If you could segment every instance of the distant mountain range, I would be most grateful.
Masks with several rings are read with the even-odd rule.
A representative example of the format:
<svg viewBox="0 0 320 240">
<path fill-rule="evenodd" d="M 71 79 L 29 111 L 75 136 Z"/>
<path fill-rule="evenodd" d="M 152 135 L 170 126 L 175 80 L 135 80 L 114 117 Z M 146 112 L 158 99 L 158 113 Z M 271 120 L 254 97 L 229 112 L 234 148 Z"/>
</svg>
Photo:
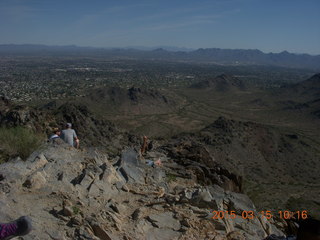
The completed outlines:
<svg viewBox="0 0 320 240">
<path fill-rule="evenodd" d="M 0 55 L 45 55 L 90 56 L 116 58 L 142 59 L 149 60 L 181 61 L 209 63 L 231 65 L 265 65 L 287 67 L 312 69 L 313 70 L 320 70 L 320 55 L 298 54 L 290 53 L 286 51 L 279 53 L 265 53 L 259 50 L 227 49 L 212 48 L 192 50 L 188 49 L 186 50 L 168 51 L 175 48 L 166 48 L 167 50 L 160 48 L 152 50 L 140 50 L 143 48 L 137 47 L 140 49 L 130 48 L 117 48 L 119 49 L 88 47 L 79 47 L 74 45 L 66 46 L 57 46 L 35 45 L 26 44 L 22 45 L 6 44 L 8 45 L 0 45 Z"/>
</svg>

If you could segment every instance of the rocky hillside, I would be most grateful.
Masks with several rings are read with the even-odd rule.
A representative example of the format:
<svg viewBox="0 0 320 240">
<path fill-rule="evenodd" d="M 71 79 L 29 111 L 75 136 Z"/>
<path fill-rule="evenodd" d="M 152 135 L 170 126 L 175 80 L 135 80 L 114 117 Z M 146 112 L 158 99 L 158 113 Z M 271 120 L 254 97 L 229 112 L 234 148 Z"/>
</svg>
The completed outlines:
<svg viewBox="0 0 320 240">
<path fill-rule="evenodd" d="M 244 180 L 244 185 L 243 189 L 251 196 L 260 209 L 273 209 L 278 208 L 278 210 L 286 209 L 297 210 L 308 209 L 315 216 L 320 217 L 318 211 L 320 202 L 318 201 L 320 177 L 316 170 L 320 168 L 319 157 L 319 146 L 305 136 L 295 133 L 282 131 L 276 128 L 252 122 L 242 122 L 220 117 L 210 125 L 203 129 L 198 133 L 181 135 L 171 141 L 170 146 L 177 146 L 185 151 L 190 151 L 194 154 L 198 152 L 196 146 L 200 146 L 207 149 L 208 153 L 215 157 L 215 160 L 231 171 L 243 176 Z M 208 160 L 205 162 L 211 162 L 214 160 Z M 277 200 L 277 206 L 273 204 Z"/>
<path fill-rule="evenodd" d="M 7 99 L 2 99 L 2 102 L 0 99 L 0 126 L 9 127 L 20 126 L 24 126 L 39 132 L 45 132 L 49 137 L 52 133 L 52 129 L 56 127 L 63 129 L 66 122 L 71 122 L 76 130 L 82 145 L 97 147 L 99 146 L 110 147 L 108 150 L 112 152 L 117 152 L 124 146 L 136 141 L 135 137 L 125 132 L 118 128 L 112 123 L 99 116 L 97 116 L 89 110 L 86 105 L 67 102 L 61 105 L 56 104 L 53 102 L 41 108 L 34 108 L 22 105 L 17 105 L 11 104 Z"/>
<path fill-rule="evenodd" d="M 210 89 L 214 90 L 218 92 L 223 92 L 235 90 L 245 90 L 245 85 L 240 79 L 224 74 L 219 76 L 218 76 L 213 79 L 206 80 L 192 85 L 191 88 L 200 89 Z"/>
<path fill-rule="evenodd" d="M 296 111 L 306 114 L 310 114 L 312 116 L 319 118 L 320 116 L 320 75 L 319 73 L 306 80 L 292 85 L 284 86 L 279 94 L 283 100 L 279 101 L 279 103 L 283 110 Z"/>
<path fill-rule="evenodd" d="M 133 114 L 153 114 L 166 113 L 172 111 L 177 108 L 180 103 L 183 102 L 183 99 L 172 93 L 163 90 L 161 91 L 153 89 L 147 89 L 132 87 L 127 89 L 118 87 L 108 87 L 96 89 L 88 93 L 85 97 L 81 99 L 81 102 L 84 102 L 93 109 L 97 110 L 106 114 L 110 114 L 114 112 L 118 113 Z"/>
<path fill-rule="evenodd" d="M 35 229 L 28 239 L 200 239 L 261 239 L 268 234 L 286 232 L 286 224 L 281 219 L 273 218 L 268 221 L 258 213 L 262 210 L 307 210 L 317 218 L 319 187 L 319 149 L 316 144 L 302 134 L 288 132 L 258 123 L 237 121 L 221 117 L 200 131 L 192 134 L 182 134 L 170 139 L 161 139 L 151 145 L 148 153 L 143 159 L 139 157 L 140 139 L 119 129 L 115 125 L 96 115 L 84 105 L 78 103 L 50 104 L 41 109 L 35 109 L 25 106 L 15 106 L 3 98 L 0 107 L 0 126 L 26 126 L 36 130 L 49 132 L 52 127 L 61 126 L 66 122 L 72 122 L 80 137 L 82 149 L 77 150 L 64 145 L 45 144 L 39 151 L 32 154 L 26 162 L 17 159 L 0 165 L 0 210 L 3 214 L 1 221 L 6 221 L 23 214 L 29 215 L 34 219 Z M 232 220 L 225 217 L 213 219 L 215 211 L 235 211 L 237 218 Z M 163 167 L 151 167 L 145 164 L 145 160 L 157 160 L 161 158 Z M 254 211 L 257 215 L 252 219 L 244 219 L 244 211 Z"/>
<path fill-rule="evenodd" d="M 0 201 L 1 221 L 8 221 L 21 215 L 29 215 L 33 221 L 34 229 L 28 236 L 24 237 L 25 240 L 62 239 L 100 239 L 105 240 L 128 239 L 235 239 L 251 240 L 261 239 L 271 233 L 282 234 L 279 229 L 285 229 L 285 223 L 280 221 L 275 223 L 273 218 L 269 221 L 263 216 L 257 213 L 254 205 L 248 197 L 240 192 L 239 178 L 222 167 L 214 161 L 208 165 L 204 164 L 209 156 L 213 160 L 209 153 L 202 149 L 195 155 L 174 147 L 160 146 L 151 151 L 142 159 L 134 148 L 125 148 L 120 155 L 112 158 L 93 149 L 87 149 L 77 150 L 64 145 L 48 144 L 32 154 L 26 162 L 22 161 L 18 158 L 12 161 L 0 165 Z M 232 219 L 225 217 L 218 219 L 214 211 L 234 211 L 236 218 Z M 163 166 L 152 167 L 145 164 L 145 159 L 152 160 L 162 159 Z M 255 211 L 254 219 L 245 219 L 247 211 Z M 199 175 L 201 169 L 203 174 Z"/>
<path fill-rule="evenodd" d="M 291 85 L 287 87 L 287 91 L 292 91 L 292 94 L 299 95 L 301 95 L 312 98 L 319 98 L 320 96 L 320 73 L 313 75 L 312 77 L 306 80 L 293 85 Z"/>
</svg>

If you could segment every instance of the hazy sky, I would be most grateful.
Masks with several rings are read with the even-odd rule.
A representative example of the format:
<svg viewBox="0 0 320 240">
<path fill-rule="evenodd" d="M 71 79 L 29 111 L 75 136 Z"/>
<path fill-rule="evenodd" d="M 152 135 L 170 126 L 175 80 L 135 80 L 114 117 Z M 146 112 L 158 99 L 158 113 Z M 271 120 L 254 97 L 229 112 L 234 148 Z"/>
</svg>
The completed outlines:
<svg viewBox="0 0 320 240">
<path fill-rule="evenodd" d="M 0 0 L 0 44 L 6 44 L 10 43 L 21 44 L 25 43 L 55 45 L 69 45 L 109 47 L 144 46 L 173 46 L 193 48 L 224 48 L 259 49 L 265 52 L 279 52 L 285 50 L 296 53 L 320 54 L 320 0 L 163 0 L 42 0 Z"/>
</svg>

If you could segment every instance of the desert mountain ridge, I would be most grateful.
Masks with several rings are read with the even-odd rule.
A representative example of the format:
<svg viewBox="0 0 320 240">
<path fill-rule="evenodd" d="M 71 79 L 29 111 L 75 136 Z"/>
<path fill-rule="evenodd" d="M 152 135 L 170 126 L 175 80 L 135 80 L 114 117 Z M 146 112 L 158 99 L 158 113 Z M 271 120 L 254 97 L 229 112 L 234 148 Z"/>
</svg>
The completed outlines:
<svg viewBox="0 0 320 240">
<path fill-rule="evenodd" d="M 221 92 L 236 90 L 245 90 L 245 83 L 241 80 L 235 77 L 229 75 L 223 74 L 211 79 L 207 80 L 196 83 L 192 85 L 191 84 L 191 88 L 200 89 L 212 89 L 216 91 Z"/>
<path fill-rule="evenodd" d="M 80 102 L 84 102 L 92 108 L 109 108 L 117 112 L 136 114 L 153 114 L 166 113 L 172 111 L 178 107 L 180 103 L 184 101 L 184 99 L 174 94 L 164 90 L 152 89 L 148 89 L 137 87 L 124 88 L 116 87 L 101 87 L 88 92 L 85 97 L 82 98 Z"/>
<path fill-rule="evenodd" d="M 279 96 L 283 96 L 283 101 L 280 102 L 284 110 L 297 111 L 306 112 L 312 115 L 319 118 L 320 114 L 320 73 L 314 75 L 308 79 L 295 84 L 287 85 L 282 87 L 279 92 Z"/>
<path fill-rule="evenodd" d="M 291 91 L 293 92 L 292 94 L 308 96 L 312 98 L 319 98 L 320 96 L 320 73 L 314 75 L 308 79 L 298 83 L 291 85 L 285 87 L 287 91 Z"/>
</svg>

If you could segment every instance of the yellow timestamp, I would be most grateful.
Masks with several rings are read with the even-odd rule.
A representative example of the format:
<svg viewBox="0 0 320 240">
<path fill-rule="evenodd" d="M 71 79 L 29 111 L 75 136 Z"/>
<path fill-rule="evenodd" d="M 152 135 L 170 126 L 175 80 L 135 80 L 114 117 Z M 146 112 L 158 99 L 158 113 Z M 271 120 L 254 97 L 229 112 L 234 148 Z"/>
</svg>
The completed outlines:
<svg viewBox="0 0 320 240">
<path fill-rule="evenodd" d="M 212 219 L 237 219 L 235 218 L 249 219 L 253 220 L 255 218 L 262 215 L 263 216 L 268 220 L 275 217 L 277 218 L 284 219 L 306 219 L 308 218 L 308 214 L 307 210 L 299 211 L 292 211 L 286 210 L 274 212 L 269 210 L 257 212 L 253 211 L 244 211 L 238 212 L 234 211 L 214 210 L 216 211 L 212 211 L 213 217 L 212 215 Z"/>
</svg>

